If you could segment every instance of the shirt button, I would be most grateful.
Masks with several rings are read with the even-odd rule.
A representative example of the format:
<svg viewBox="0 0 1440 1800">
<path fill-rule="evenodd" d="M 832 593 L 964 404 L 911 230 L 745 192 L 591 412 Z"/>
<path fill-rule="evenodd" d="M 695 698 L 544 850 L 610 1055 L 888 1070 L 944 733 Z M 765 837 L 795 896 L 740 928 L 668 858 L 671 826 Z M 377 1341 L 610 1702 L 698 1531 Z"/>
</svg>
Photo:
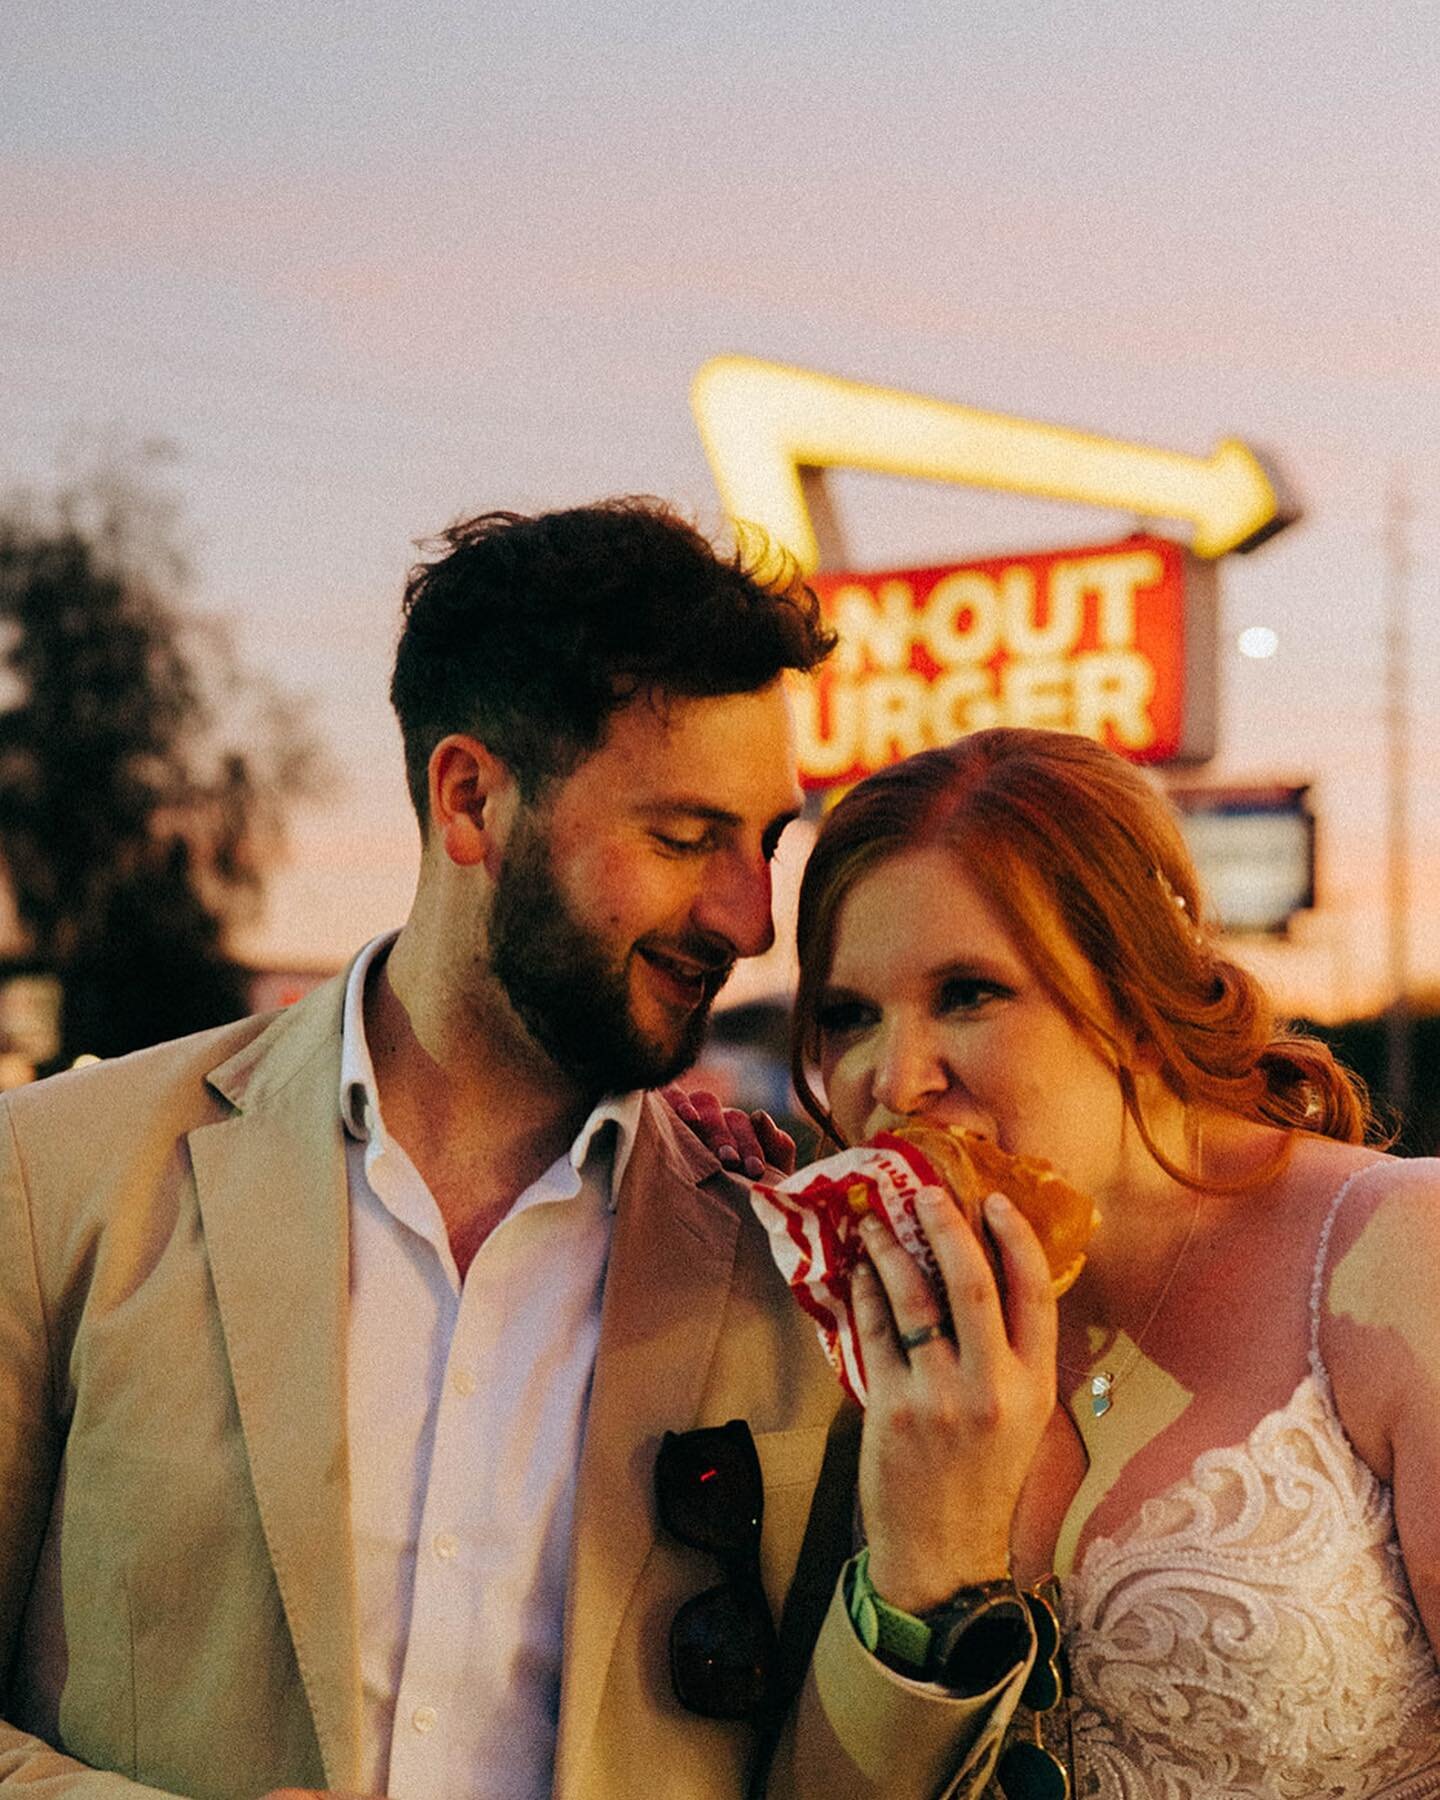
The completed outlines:
<svg viewBox="0 0 1440 1800">
<path fill-rule="evenodd" d="M 423 1705 L 416 1709 L 412 1717 L 412 1723 L 415 1730 L 422 1734 L 430 1732 L 438 1722 L 438 1712 L 433 1706 Z"/>
<path fill-rule="evenodd" d="M 436 1535 L 433 1541 L 433 1548 L 437 1557 L 443 1560 L 451 1560 L 456 1556 L 459 1546 L 458 1539 L 452 1534 L 443 1532 Z"/>
<path fill-rule="evenodd" d="M 452 1385 L 455 1392 L 462 1396 L 467 1397 L 472 1396 L 476 1389 L 476 1377 L 472 1371 L 462 1368 L 455 1372 L 452 1379 Z"/>
</svg>

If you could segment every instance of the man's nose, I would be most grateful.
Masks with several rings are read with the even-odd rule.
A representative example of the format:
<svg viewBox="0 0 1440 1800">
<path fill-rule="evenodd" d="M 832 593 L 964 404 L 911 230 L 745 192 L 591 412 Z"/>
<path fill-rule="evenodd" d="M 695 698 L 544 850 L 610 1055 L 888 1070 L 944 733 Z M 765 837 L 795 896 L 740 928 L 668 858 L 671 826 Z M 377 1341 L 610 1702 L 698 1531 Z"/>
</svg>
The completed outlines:
<svg viewBox="0 0 1440 1800">
<path fill-rule="evenodd" d="M 741 959 L 762 954 L 775 942 L 771 866 L 764 857 L 749 858 L 736 856 L 722 859 L 710 869 L 695 908 L 695 920 L 702 928 L 725 939 Z"/>
</svg>

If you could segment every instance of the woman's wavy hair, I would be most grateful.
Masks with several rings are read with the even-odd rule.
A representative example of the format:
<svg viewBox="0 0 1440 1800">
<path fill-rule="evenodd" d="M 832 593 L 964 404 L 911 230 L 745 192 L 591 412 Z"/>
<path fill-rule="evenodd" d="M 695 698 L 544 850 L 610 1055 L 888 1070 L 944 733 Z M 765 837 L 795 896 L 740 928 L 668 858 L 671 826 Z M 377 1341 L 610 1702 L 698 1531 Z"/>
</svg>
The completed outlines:
<svg viewBox="0 0 1440 1800">
<path fill-rule="evenodd" d="M 1194 1181 L 1157 1146 L 1139 1104 L 1130 1044 L 1147 1044 L 1174 1094 L 1262 1124 L 1358 1143 L 1378 1135 L 1365 1085 L 1319 1041 L 1286 1028 L 1258 980 L 1226 956 L 1205 911 L 1195 868 L 1171 808 L 1144 773 L 1089 738 L 1056 731 L 1000 727 L 970 734 L 949 746 L 912 756 L 860 782 L 824 819 L 804 874 L 796 923 L 800 966 L 792 1039 L 792 1072 L 800 1102 L 828 1135 L 840 1140 L 809 1079 L 819 1053 L 817 1008 L 830 972 L 839 912 L 863 875 L 905 851 L 940 846 L 954 854 L 1058 1005 L 1115 1066 L 1124 1103 L 1152 1157 L 1175 1180 Z M 1110 1018 L 1097 1015 L 1092 988 L 1076 979 L 1073 951 L 1078 950 L 1110 1005 Z"/>
</svg>

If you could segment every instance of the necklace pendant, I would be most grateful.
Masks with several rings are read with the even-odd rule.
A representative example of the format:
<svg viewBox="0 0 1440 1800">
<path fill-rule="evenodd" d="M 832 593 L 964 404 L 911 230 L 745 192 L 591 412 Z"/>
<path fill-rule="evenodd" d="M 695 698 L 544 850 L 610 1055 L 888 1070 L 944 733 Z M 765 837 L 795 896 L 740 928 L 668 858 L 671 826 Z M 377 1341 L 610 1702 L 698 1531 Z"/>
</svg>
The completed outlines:
<svg viewBox="0 0 1440 1800">
<path fill-rule="evenodd" d="M 1115 1379 L 1113 1372 L 1105 1371 L 1092 1377 L 1089 1385 L 1090 1391 L 1092 1416 L 1097 1419 L 1101 1418 L 1111 1409 L 1113 1402 L 1111 1397 Z"/>
</svg>

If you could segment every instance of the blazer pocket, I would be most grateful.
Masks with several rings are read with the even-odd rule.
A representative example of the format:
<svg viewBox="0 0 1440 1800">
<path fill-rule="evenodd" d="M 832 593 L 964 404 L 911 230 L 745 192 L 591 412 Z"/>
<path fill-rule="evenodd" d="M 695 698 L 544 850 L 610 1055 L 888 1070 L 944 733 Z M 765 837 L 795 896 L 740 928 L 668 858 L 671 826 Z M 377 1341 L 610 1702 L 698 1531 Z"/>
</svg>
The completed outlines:
<svg viewBox="0 0 1440 1800">
<path fill-rule="evenodd" d="M 765 1489 L 761 1550 L 761 1577 L 775 1619 L 779 1620 L 795 1571 L 826 1446 L 828 1431 L 824 1425 L 754 1434 Z"/>
<path fill-rule="evenodd" d="M 766 1492 L 800 1483 L 814 1485 L 822 1463 L 828 1432 L 828 1426 L 820 1425 L 753 1434 Z"/>
</svg>

